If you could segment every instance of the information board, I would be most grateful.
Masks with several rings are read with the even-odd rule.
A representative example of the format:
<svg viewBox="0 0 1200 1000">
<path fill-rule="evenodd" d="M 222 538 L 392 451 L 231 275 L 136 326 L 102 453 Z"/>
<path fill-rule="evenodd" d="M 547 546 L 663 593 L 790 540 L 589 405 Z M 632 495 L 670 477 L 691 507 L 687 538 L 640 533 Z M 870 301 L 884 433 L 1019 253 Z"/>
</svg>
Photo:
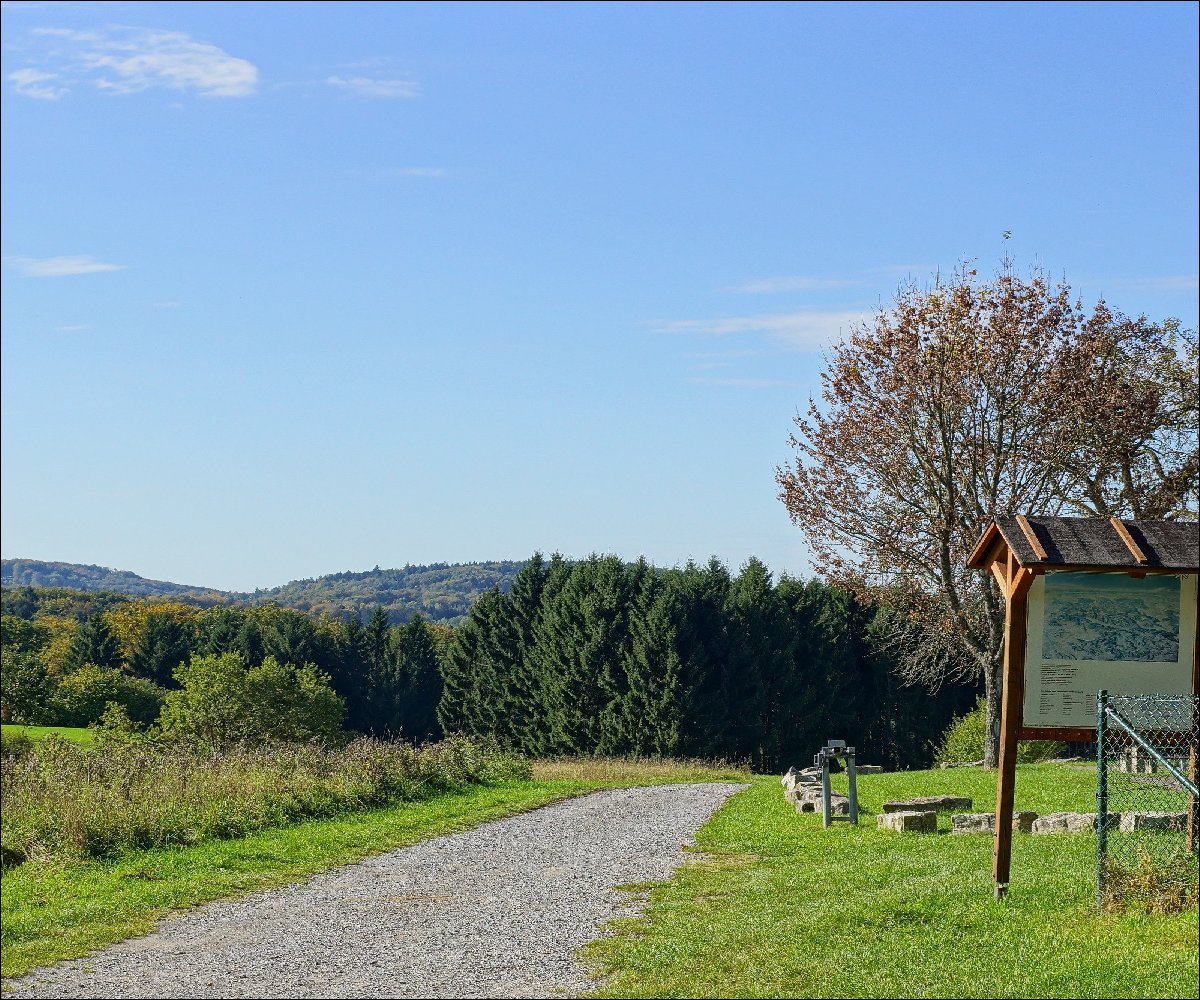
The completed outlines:
<svg viewBox="0 0 1200 1000">
<path fill-rule="evenodd" d="M 1028 593 L 1023 724 L 1028 727 L 1090 728 L 1096 725 L 1096 694 L 1101 688 L 1115 694 L 1192 694 L 1192 668 L 1197 626 L 1197 588 L 1195 575 L 1148 574 L 1140 578 L 1121 573 L 1058 571 L 1036 576 Z"/>
</svg>

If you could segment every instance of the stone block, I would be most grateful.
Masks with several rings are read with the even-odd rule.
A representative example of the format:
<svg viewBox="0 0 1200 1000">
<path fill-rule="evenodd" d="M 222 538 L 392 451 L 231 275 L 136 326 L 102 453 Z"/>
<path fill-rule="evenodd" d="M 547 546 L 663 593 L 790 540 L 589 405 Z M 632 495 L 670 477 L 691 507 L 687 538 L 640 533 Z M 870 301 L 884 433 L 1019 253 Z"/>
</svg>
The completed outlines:
<svg viewBox="0 0 1200 1000">
<path fill-rule="evenodd" d="M 907 810 L 884 813 L 877 815 L 877 828 L 903 832 L 937 833 L 937 812 L 930 810 Z"/>
<path fill-rule="evenodd" d="M 957 834 L 976 833 L 995 833 L 995 813 L 973 813 L 971 814 L 957 814 L 952 817 L 952 826 L 951 833 Z M 1028 833 L 1032 831 L 1032 826 L 1038 815 L 1034 812 L 1022 811 L 1013 813 L 1012 825 L 1014 830 L 1021 832 Z"/>
<path fill-rule="evenodd" d="M 794 801 L 797 812 L 822 812 L 822 791 L 820 785 L 810 786 L 800 786 L 796 789 Z M 831 792 L 831 815 L 849 815 L 849 798 L 836 792 Z"/>
<path fill-rule="evenodd" d="M 1119 827 L 1120 832 L 1133 832 L 1142 830 L 1165 831 L 1182 831 L 1186 829 L 1187 816 L 1186 812 L 1171 812 L 1133 811 L 1120 814 Z"/>
<path fill-rule="evenodd" d="M 885 802 L 882 808 L 884 813 L 908 811 L 929 811 L 970 810 L 973 805 L 972 799 L 966 797 L 952 796 L 927 796 L 906 800 Z"/>
<path fill-rule="evenodd" d="M 1057 812 L 1040 817 L 1033 822 L 1031 832 L 1035 834 L 1092 832 L 1096 827 L 1096 813 Z"/>
</svg>

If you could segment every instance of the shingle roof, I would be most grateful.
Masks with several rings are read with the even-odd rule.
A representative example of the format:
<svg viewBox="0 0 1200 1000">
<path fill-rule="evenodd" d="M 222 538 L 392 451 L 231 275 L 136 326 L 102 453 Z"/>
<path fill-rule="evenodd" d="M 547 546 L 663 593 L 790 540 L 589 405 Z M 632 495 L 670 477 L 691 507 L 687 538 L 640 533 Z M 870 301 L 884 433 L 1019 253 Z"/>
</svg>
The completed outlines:
<svg viewBox="0 0 1200 1000">
<path fill-rule="evenodd" d="M 967 562 L 968 567 L 984 568 L 997 537 L 1002 537 L 1021 565 L 1063 565 L 1084 569 L 1172 570 L 1192 573 L 1200 571 L 1200 526 L 1195 522 L 1152 520 L 1120 520 L 1105 518 L 1001 516 L 986 530 Z M 1041 551 L 1035 549 L 1034 540 Z"/>
</svg>

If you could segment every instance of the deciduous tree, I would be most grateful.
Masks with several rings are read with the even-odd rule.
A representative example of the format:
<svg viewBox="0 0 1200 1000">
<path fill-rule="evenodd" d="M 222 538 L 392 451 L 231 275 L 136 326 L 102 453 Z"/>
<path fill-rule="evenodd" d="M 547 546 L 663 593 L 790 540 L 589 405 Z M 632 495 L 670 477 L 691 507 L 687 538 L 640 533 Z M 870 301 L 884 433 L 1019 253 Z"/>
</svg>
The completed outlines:
<svg viewBox="0 0 1200 1000">
<path fill-rule="evenodd" d="M 856 328 L 827 356 L 820 403 L 812 399 L 791 440 L 800 453 L 793 466 L 776 470 L 781 500 L 807 540 L 821 574 L 869 596 L 892 595 L 894 638 L 904 646 L 907 675 L 933 683 L 950 674 L 983 674 L 988 712 L 987 763 L 996 763 L 1003 647 L 1003 599 L 989 575 L 965 569 L 965 559 L 987 523 L 997 515 L 1079 513 L 1182 516 L 1195 492 L 1195 407 L 1195 368 L 1184 374 L 1196 333 L 1123 317 L 1100 302 L 1088 313 L 1063 284 L 1053 284 L 1039 273 L 1023 279 L 1006 259 L 993 280 L 982 280 L 967 266 L 928 287 L 904 286 L 893 304 Z"/>
</svg>

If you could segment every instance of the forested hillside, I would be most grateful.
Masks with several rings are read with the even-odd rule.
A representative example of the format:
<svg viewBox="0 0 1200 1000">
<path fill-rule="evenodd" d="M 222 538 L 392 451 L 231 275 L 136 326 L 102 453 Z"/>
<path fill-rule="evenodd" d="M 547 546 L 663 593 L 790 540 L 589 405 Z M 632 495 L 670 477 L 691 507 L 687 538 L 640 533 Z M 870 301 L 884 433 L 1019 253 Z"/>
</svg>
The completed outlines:
<svg viewBox="0 0 1200 1000">
<path fill-rule="evenodd" d="M 241 593 L 146 579 L 134 573 L 97 566 L 22 559 L 4 559 L 0 575 L 6 603 L 16 599 L 15 591 L 25 588 L 47 588 L 126 595 L 131 597 L 164 598 L 194 607 L 274 604 L 286 608 L 343 619 L 360 612 L 369 613 L 381 605 L 393 624 L 404 624 L 418 614 L 429 620 L 453 622 L 463 618 L 479 595 L 495 586 L 506 589 L 522 564 L 513 560 L 456 564 L 409 565 L 403 568 L 336 573 L 312 579 L 298 580 L 274 588 Z M 24 600 L 34 600 L 33 594 L 26 593 Z"/>
</svg>

